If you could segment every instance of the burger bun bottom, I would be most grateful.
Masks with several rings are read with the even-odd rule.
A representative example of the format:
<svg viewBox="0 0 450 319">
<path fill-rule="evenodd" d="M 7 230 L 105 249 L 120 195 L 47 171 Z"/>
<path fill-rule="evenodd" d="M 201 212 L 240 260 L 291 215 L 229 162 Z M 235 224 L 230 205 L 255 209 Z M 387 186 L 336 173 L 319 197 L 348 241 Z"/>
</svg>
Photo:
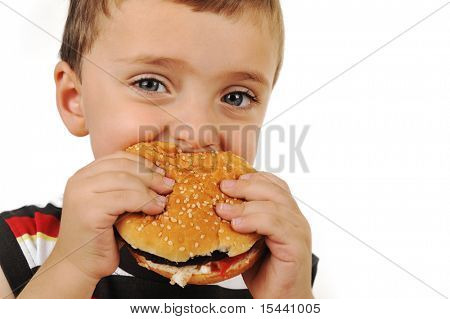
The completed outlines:
<svg viewBox="0 0 450 319">
<path fill-rule="evenodd" d="M 210 270 L 212 261 L 202 266 L 198 265 L 178 267 L 167 265 L 154 263 L 148 260 L 144 257 L 130 250 L 130 252 L 140 266 L 157 273 L 171 280 L 171 284 L 177 284 L 183 288 L 186 284 L 203 285 L 212 284 L 226 280 L 239 275 L 252 267 L 263 254 L 265 250 L 264 240 L 262 239 L 256 242 L 250 250 L 246 252 L 243 258 L 234 263 L 224 272 Z"/>
</svg>

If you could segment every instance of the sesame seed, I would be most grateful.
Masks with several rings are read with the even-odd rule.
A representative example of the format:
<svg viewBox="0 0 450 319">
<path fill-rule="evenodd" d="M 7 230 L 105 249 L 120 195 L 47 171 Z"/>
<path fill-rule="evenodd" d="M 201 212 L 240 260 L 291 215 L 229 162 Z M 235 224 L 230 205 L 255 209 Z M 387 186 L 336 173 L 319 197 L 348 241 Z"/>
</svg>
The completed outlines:
<svg viewBox="0 0 450 319">
<path fill-rule="evenodd" d="M 215 226 L 216 225 L 220 224 L 218 222 L 214 222 Z"/>
<path fill-rule="evenodd" d="M 154 226 L 157 226 L 156 220 L 155 222 L 154 220 L 151 224 Z"/>
<path fill-rule="evenodd" d="M 200 228 L 197 224 L 195 227 L 196 230 L 200 230 Z"/>
<path fill-rule="evenodd" d="M 190 226 L 193 227 L 195 225 L 191 222 L 190 221 Z"/>
<path fill-rule="evenodd" d="M 193 188 L 196 189 L 197 189 L 197 185 L 194 185 Z"/>
<path fill-rule="evenodd" d="M 203 220 L 206 224 L 208 221 L 208 219 L 203 219 Z"/>
<path fill-rule="evenodd" d="M 205 237 L 205 235 L 203 234 L 199 237 L 202 239 L 206 238 Z"/>
<path fill-rule="evenodd" d="M 168 239 L 168 237 L 166 235 L 164 238 L 164 241 L 167 241 Z"/>
<path fill-rule="evenodd" d="M 191 218 L 192 218 L 192 214 L 190 213 L 188 213 L 188 217 Z"/>
<path fill-rule="evenodd" d="M 219 229 L 219 233 L 223 233 L 225 231 L 223 229 Z"/>
<path fill-rule="evenodd" d="M 179 246 L 179 251 L 184 251 L 185 249 L 185 247 L 181 246 L 180 248 Z"/>
<path fill-rule="evenodd" d="M 164 228 L 164 224 L 160 224 L 160 227 L 163 228 Z"/>
<path fill-rule="evenodd" d="M 194 245 L 195 247 L 196 249 L 199 245 L 198 241 L 197 243 L 196 241 Z"/>
<path fill-rule="evenodd" d="M 226 240 L 230 240 L 230 237 L 228 236 L 226 236 Z"/>
<path fill-rule="evenodd" d="M 176 200 L 176 203 L 180 203 L 180 199 L 178 197 Z"/>
<path fill-rule="evenodd" d="M 187 227 L 183 224 L 180 226 L 183 228 Z"/>
<path fill-rule="evenodd" d="M 195 255 L 191 252 L 189 252 L 190 257 L 193 257 Z"/>
<path fill-rule="evenodd" d="M 128 224 L 132 221 L 130 220 L 128 220 L 127 219 L 126 224 Z"/>
<path fill-rule="evenodd" d="M 161 237 L 162 236 L 162 232 L 159 232 L 158 237 Z"/>
<path fill-rule="evenodd" d="M 171 247 L 173 244 L 174 243 L 170 240 L 169 239 L 168 243 Z"/>
<path fill-rule="evenodd" d="M 192 211 L 192 209 L 188 209 L 187 212 L 187 213 L 191 213 Z"/>
<path fill-rule="evenodd" d="M 167 225 L 167 229 L 170 230 L 171 230 L 171 226 L 169 225 Z"/>
<path fill-rule="evenodd" d="M 170 217 L 171 222 L 172 222 L 176 223 L 177 221 L 177 219 L 173 217 Z"/>
</svg>

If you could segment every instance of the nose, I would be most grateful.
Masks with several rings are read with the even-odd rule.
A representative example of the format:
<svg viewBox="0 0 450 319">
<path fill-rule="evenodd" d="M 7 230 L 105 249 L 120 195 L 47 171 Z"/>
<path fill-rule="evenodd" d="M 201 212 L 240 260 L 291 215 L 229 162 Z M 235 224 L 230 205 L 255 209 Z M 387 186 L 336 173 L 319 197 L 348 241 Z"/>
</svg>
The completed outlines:
<svg viewBox="0 0 450 319">
<path fill-rule="evenodd" d="M 185 103 L 182 107 L 178 108 L 179 112 L 177 112 L 175 118 L 167 126 L 167 134 L 170 140 L 177 144 L 183 152 L 194 152 L 217 151 L 221 150 L 220 135 L 220 130 L 219 123 L 216 121 L 213 110 L 210 109 L 213 106 L 203 103 L 204 107 L 201 106 L 200 102 L 192 101 L 189 103 Z"/>
</svg>

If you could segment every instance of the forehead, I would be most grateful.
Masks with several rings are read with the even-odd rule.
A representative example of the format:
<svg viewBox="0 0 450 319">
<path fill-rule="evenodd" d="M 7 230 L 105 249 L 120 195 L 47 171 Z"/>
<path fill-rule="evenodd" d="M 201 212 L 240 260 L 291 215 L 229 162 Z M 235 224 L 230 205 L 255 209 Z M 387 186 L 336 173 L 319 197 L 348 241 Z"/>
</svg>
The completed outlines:
<svg viewBox="0 0 450 319">
<path fill-rule="evenodd" d="M 112 6 L 111 11 L 111 17 L 100 19 L 100 32 L 90 54 L 96 55 L 105 60 L 114 61 L 122 60 L 149 55 L 156 57 L 169 58 L 186 61 L 198 73 L 207 73 L 222 72 L 228 69 L 238 70 L 256 70 L 264 74 L 271 81 L 277 65 L 277 43 L 262 23 L 255 23 L 250 16 L 245 14 L 239 18 L 231 18 L 207 12 L 194 12 L 187 6 L 161 0 L 126 0 L 118 7 Z"/>
</svg>

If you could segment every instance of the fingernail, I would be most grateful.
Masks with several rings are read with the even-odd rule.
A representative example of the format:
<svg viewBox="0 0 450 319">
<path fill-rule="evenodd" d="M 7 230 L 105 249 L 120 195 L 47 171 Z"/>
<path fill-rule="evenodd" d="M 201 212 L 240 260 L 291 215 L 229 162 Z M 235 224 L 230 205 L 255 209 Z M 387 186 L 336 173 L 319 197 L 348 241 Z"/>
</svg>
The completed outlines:
<svg viewBox="0 0 450 319">
<path fill-rule="evenodd" d="M 172 188 L 175 183 L 175 180 L 165 177 L 163 177 L 163 181 L 166 186 L 170 188 Z"/>
<path fill-rule="evenodd" d="M 235 226 L 239 226 L 242 222 L 242 218 L 238 217 L 239 218 L 233 218 L 231 221 L 231 223 L 233 227 Z"/>
<path fill-rule="evenodd" d="M 251 176 L 251 174 L 243 174 L 245 175 L 241 175 L 239 178 L 239 179 L 244 180 L 249 180 Z"/>
<path fill-rule="evenodd" d="M 233 210 L 233 205 L 228 204 L 224 203 L 220 203 L 216 205 L 217 208 L 222 211 L 226 211 L 225 212 Z"/>
<path fill-rule="evenodd" d="M 224 188 L 231 188 L 235 185 L 236 181 L 234 180 L 224 180 L 221 182 L 221 186 Z"/>
<path fill-rule="evenodd" d="M 167 199 L 165 196 L 160 196 L 160 195 L 156 197 L 156 201 L 157 205 L 164 207 L 166 205 Z"/>
<path fill-rule="evenodd" d="M 155 172 L 161 174 L 161 175 L 165 175 L 165 170 L 159 167 L 156 167 L 155 170 Z"/>
</svg>

